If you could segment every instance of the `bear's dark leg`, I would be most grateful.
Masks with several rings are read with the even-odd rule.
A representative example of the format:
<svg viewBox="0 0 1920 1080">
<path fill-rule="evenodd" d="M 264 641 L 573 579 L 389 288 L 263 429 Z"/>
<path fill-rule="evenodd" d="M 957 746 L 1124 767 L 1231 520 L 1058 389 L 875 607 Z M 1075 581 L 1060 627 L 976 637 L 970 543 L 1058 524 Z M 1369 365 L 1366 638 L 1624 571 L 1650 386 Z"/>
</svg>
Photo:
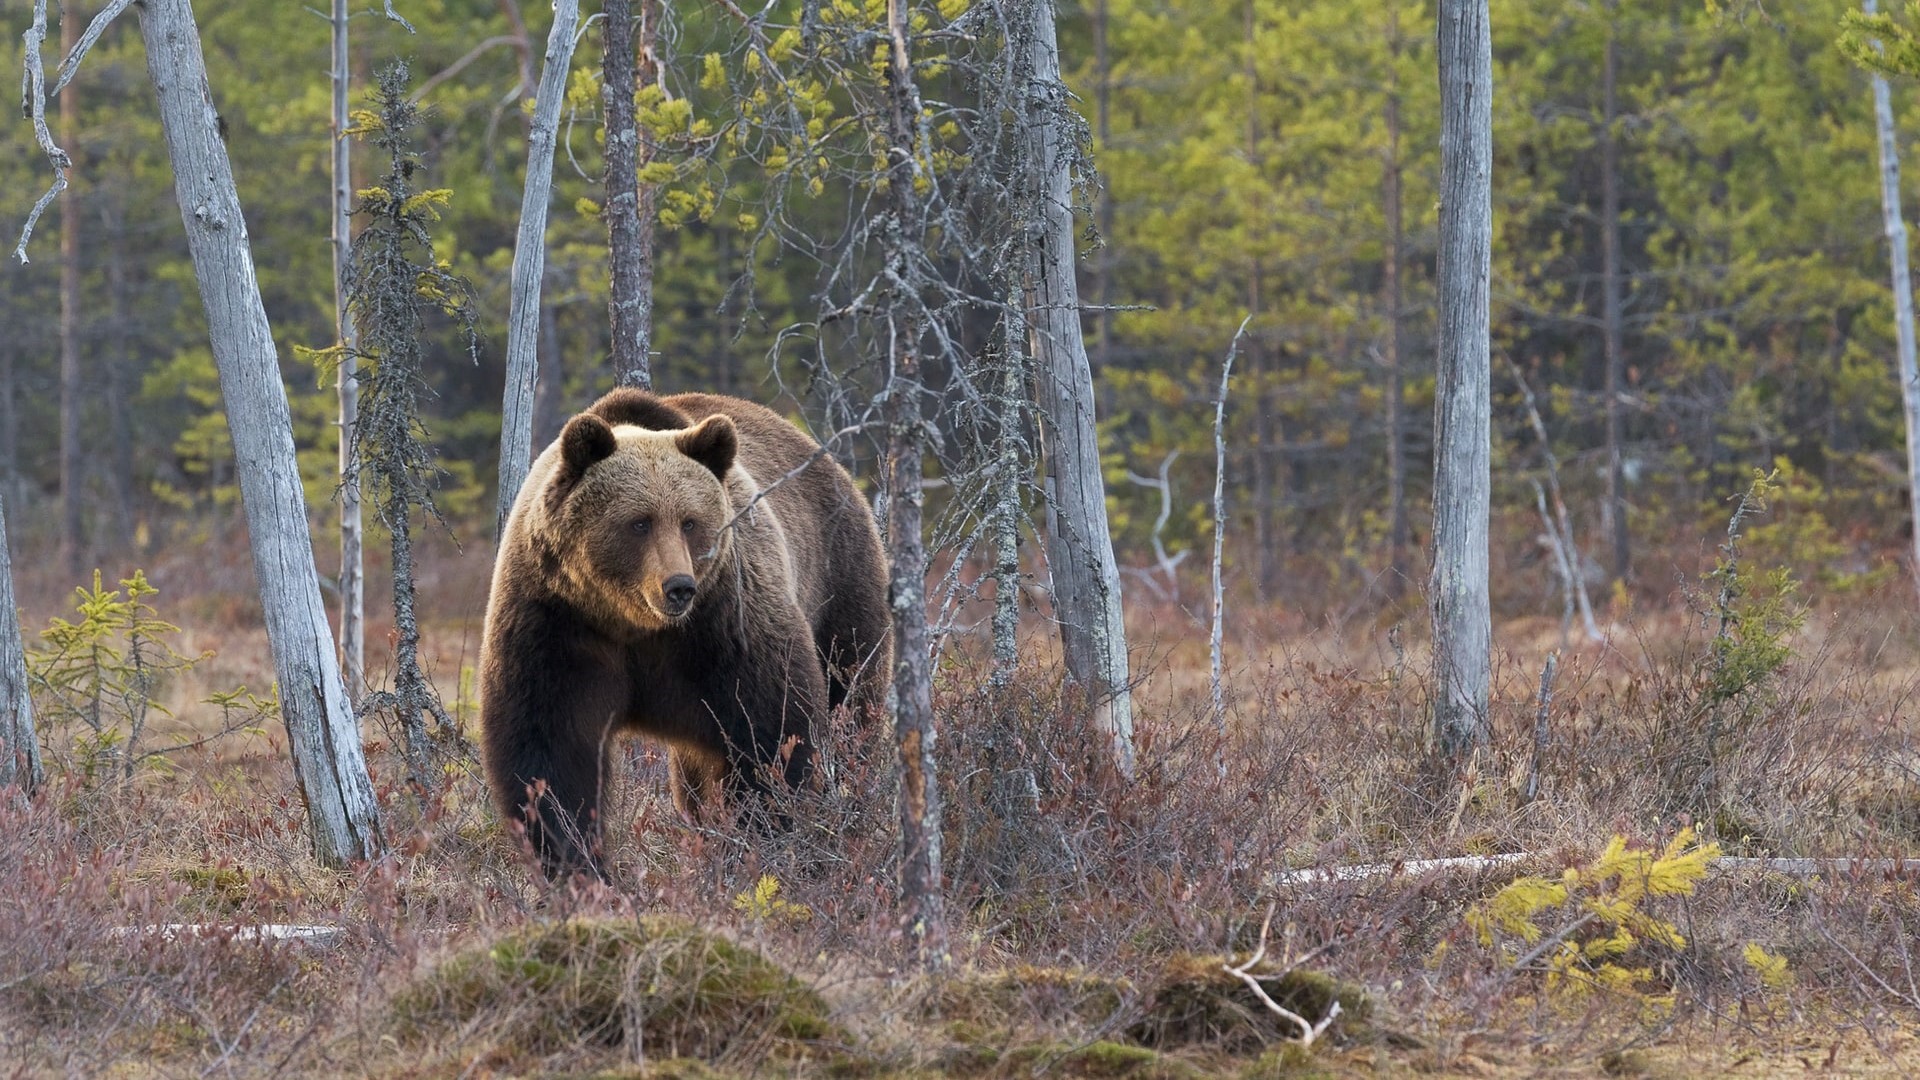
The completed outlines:
<svg viewBox="0 0 1920 1080">
<path fill-rule="evenodd" d="M 864 596 L 857 589 L 846 589 L 829 599 L 815 620 L 814 633 L 818 644 L 830 709 L 849 704 L 861 719 L 868 710 L 885 707 L 885 692 L 891 678 L 891 652 L 890 623 L 883 596 Z"/>
<path fill-rule="evenodd" d="M 669 751 L 669 782 L 672 799 L 678 811 L 690 825 L 710 825 L 712 805 L 721 795 L 721 786 L 729 768 L 726 759 L 703 750 L 685 746 L 676 746 Z"/>
<path fill-rule="evenodd" d="M 812 629 L 826 671 L 829 709 L 849 704 L 861 720 L 872 710 L 884 709 L 892 676 L 891 619 L 887 601 L 888 566 L 871 533 L 871 511 L 850 487 L 827 518 L 827 532 L 832 538 L 829 556 L 836 588 L 814 615 Z"/>
<path fill-rule="evenodd" d="M 720 688 L 721 694 L 709 698 L 720 742 L 715 748 L 725 759 L 724 789 L 735 813 L 767 808 L 774 789 L 771 778 L 778 775 L 788 788 L 798 788 L 811 782 L 815 731 L 823 721 L 828 694 L 824 674 L 804 620 L 796 608 L 786 620 L 784 630 L 750 651 L 731 686 Z M 776 824 L 785 817 L 775 812 Z"/>
<path fill-rule="evenodd" d="M 598 858 L 599 820 L 616 709 L 624 702 L 624 673 L 612 644 L 565 631 L 530 606 L 511 611 L 488 629 L 488 655 L 483 666 L 481 723 L 489 788 L 504 821 L 523 824 L 550 878 L 578 871 L 601 874 Z"/>
<path fill-rule="evenodd" d="M 548 877 L 558 879 L 576 871 L 604 877 L 600 859 L 600 810 L 608 772 L 605 759 L 608 741 L 582 726 L 523 743 L 518 752 L 490 769 L 504 818 L 522 823 Z"/>
</svg>

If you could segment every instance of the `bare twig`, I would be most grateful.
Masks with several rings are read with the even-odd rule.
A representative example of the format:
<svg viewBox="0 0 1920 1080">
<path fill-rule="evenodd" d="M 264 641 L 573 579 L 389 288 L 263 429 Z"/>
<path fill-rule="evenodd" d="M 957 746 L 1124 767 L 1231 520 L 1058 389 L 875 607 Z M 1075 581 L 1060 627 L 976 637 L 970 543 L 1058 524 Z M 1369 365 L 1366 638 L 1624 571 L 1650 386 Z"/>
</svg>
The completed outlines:
<svg viewBox="0 0 1920 1080">
<path fill-rule="evenodd" d="M 416 28 L 406 19 L 397 13 L 392 4 L 392 0 L 383 0 L 384 6 L 384 14 L 387 19 L 400 25 L 410 34 L 417 33 Z"/>
<path fill-rule="evenodd" d="M 429 92 L 442 83 L 454 77 L 488 51 L 501 46 L 513 46 L 517 48 L 522 44 L 520 39 L 510 35 L 501 35 L 484 39 L 461 57 L 423 81 L 409 96 L 409 102 L 421 102 Z"/>
<path fill-rule="evenodd" d="M 1129 469 L 1126 476 L 1132 483 L 1156 491 L 1160 497 L 1160 507 L 1150 538 L 1155 553 L 1157 569 L 1165 577 L 1165 587 L 1153 582 L 1150 576 L 1143 577 L 1163 598 L 1170 596 L 1175 603 L 1179 603 L 1177 568 L 1191 553 L 1184 550 L 1175 556 L 1169 556 L 1163 543 L 1163 531 L 1171 516 L 1172 500 L 1170 469 L 1180 452 L 1174 449 L 1164 457 L 1159 467 L 1157 478 L 1144 476 Z"/>
<path fill-rule="evenodd" d="M 1301 1032 L 1298 1043 L 1308 1048 L 1319 1038 L 1343 1011 L 1338 999 L 1331 1003 L 1325 1016 L 1317 1023 L 1309 1022 L 1306 1018 L 1275 1001 L 1260 983 L 1260 977 L 1275 978 L 1290 974 L 1296 965 L 1290 962 L 1279 973 L 1263 976 L 1253 975 L 1253 969 L 1264 959 L 1267 949 L 1273 909 L 1270 905 L 1262 924 L 1258 946 L 1254 954 L 1242 965 L 1223 964 L 1223 969 L 1246 984 L 1269 1010 L 1297 1026 Z"/>
<path fill-rule="evenodd" d="M 91 20 L 71 52 L 65 57 L 57 70 L 54 85 L 47 93 L 48 98 L 56 97 L 72 79 L 81 61 L 98 40 L 108 25 L 131 5 L 134 0 L 114 0 Z"/>
<path fill-rule="evenodd" d="M 1567 586 L 1576 594 L 1585 630 L 1590 641 L 1600 642 L 1606 639 L 1596 623 L 1582 570 L 1582 563 L 1559 480 L 1559 464 L 1537 405 L 1536 397 L 1518 365 L 1508 356 L 1509 367 L 1521 391 L 1531 427 L 1539 444 L 1547 469 L 1547 484 L 1552 496 L 1556 519 L 1548 522 L 1548 533 L 1563 552 Z"/>
<path fill-rule="evenodd" d="M 46 34 L 46 0 L 35 0 L 32 23 L 24 35 L 24 68 L 22 86 L 23 109 L 33 126 L 36 142 L 55 170 L 56 180 L 35 203 L 27 218 L 14 254 L 20 264 L 28 263 L 27 247 L 34 229 L 43 212 L 68 185 L 67 175 L 72 166 L 71 156 L 54 142 L 45 117 L 46 100 L 42 51 Z"/>
</svg>

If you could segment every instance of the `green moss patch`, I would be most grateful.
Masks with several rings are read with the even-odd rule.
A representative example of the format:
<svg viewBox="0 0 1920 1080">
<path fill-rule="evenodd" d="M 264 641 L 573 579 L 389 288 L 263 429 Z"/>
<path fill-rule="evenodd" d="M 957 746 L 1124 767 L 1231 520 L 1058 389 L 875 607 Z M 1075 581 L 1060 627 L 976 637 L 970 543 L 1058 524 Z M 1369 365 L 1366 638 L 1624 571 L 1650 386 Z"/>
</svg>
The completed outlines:
<svg viewBox="0 0 1920 1080">
<path fill-rule="evenodd" d="M 825 1002 L 817 993 L 762 955 L 676 918 L 644 917 L 637 919 L 580 919 L 529 927 L 455 955 L 395 996 L 392 1015 L 400 1037 L 416 1042 L 483 1036 L 491 1043 L 495 1060 L 554 1054 L 575 1047 L 620 1047 L 656 1058 L 681 1057 L 712 1060 L 736 1048 L 771 1047 L 781 1041 L 821 1039 L 834 1033 Z"/>
</svg>

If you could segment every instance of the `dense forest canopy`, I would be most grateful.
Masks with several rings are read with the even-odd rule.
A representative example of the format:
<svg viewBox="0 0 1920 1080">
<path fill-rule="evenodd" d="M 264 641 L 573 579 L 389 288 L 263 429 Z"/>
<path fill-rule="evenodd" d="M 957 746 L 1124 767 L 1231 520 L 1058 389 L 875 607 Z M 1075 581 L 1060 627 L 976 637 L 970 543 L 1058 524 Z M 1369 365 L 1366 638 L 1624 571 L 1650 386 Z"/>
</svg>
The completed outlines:
<svg viewBox="0 0 1920 1080">
<path fill-rule="evenodd" d="M 1622 494 L 1635 579 L 1663 591 L 1752 468 L 1786 468 L 1787 510 L 1759 541 L 1829 581 L 1885 569 L 1899 542 L 1902 434 L 1868 79 L 1834 46 L 1845 2 L 1795 0 L 1748 6 L 1499 0 L 1495 4 L 1495 602 L 1510 613 L 1536 610 L 1551 581 L 1529 484 L 1544 462 L 1521 405 L 1516 370 L 1537 393 L 1594 579 L 1616 570 L 1608 527 L 1603 170 L 1617 182 Z M 1153 540 L 1163 465 L 1173 511 L 1159 538 L 1170 551 L 1201 550 L 1210 528 L 1212 406 L 1220 362 L 1241 319 L 1253 315 L 1229 406 L 1229 579 L 1311 611 L 1388 597 L 1393 527 L 1388 369 L 1401 383 L 1405 502 L 1417 579 L 1430 455 L 1438 117 L 1430 4 L 1098 0 L 1061 9 L 1062 42 L 1102 185 L 1086 191 L 1083 300 L 1097 374 L 1117 542 L 1148 596 Z M 136 34 L 112 29 L 77 79 L 76 171 L 88 433 L 86 535 L 93 560 L 118 565 L 228 506 L 235 492 L 224 421 Z M 824 264 L 768 233 L 764 160 L 715 152 L 705 135 L 724 122 L 743 29 L 723 4 L 671 4 L 659 45 L 666 91 L 644 117 L 660 149 L 654 365 L 660 388 L 734 391 L 823 419 L 809 388 L 807 343 L 780 342 L 780 330 L 814 316 Z M 449 475 L 440 505 L 480 536 L 498 439 L 506 295 L 525 156 L 521 66 L 538 64 L 547 5 L 421 0 L 405 8 L 415 34 L 369 11 L 353 21 L 357 102 L 387 58 L 410 57 L 427 115 L 424 158 L 432 185 L 454 192 L 436 231 L 441 255 L 474 284 L 485 342 L 474 365 L 454 326 L 439 327 L 429 426 Z M 328 24 L 301 5 L 225 2 L 198 11 L 316 507 L 331 497 L 332 390 L 295 353 L 333 341 L 328 218 Z M 549 232 L 537 441 L 610 384 L 595 49 L 575 58 Z M 59 215 L 52 213 L 0 296 L 0 448 L 16 528 L 30 544 L 50 536 L 58 490 Z M 0 218 L 17 225 L 49 178 L 25 123 L 2 133 Z M 852 183 L 830 177 L 815 190 L 785 192 L 784 220 L 832 237 L 857 205 Z M 1609 39 L 1617 50 L 1612 121 L 1602 92 Z M 1896 83 L 1895 113 L 1908 131 L 1916 101 Z M 19 39 L 7 38 L 0 63 L 19 68 Z"/>
</svg>

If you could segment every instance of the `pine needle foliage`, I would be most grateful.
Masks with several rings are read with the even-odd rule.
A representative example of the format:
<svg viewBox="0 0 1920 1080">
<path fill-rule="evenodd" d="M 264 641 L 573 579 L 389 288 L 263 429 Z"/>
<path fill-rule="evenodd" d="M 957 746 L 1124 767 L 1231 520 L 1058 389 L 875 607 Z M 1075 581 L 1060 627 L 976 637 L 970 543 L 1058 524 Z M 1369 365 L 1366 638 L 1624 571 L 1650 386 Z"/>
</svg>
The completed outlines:
<svg viewBox="0 0 1920 1080">
<path fill-rule="evenodd" d="M 353 469 L 391 541 L 396 650 L 391 689 L 370 695 L 362 711 L 387 715 L 397 725 L 416 792 L 429 789 L 436 752 L 425 719 L 434 717 L 441 743 L 458 746 L 462 738 L 419 665 L 412 534 L 417 513 L 445 524 L 432 496 L 443 475 L 423 419 L 421 401 L 432 392 L 427 376 L 427 319 L 436 314 L 451 320 L 463 334 L 470 360 L 478 360 L 478 316 L 469 285 L 436 255 L 430 228 L 451 199 L 451 191 L 419 186 L 423 163 L 413 140 L 422 112 L 409 96 L 410 69 L 404 61 L 394 61 L 380 72 L 372 98 L 374 109 L 355 111 L 352 133 L 368 140 L 387 157 L 388 168 L 378 183 L 357 193 L 363 230 L 350 246 L 347 301 L 358 332 L 360 411 L 353 435 Z"/>
<path fill-rule="evenodd" d="M 1906 17 L 1904 21 L 1891 12 L 1870 14 L 1855 10 L 1842 12 L 1838 45 L 1846 56 L 1864 69 L 1884 76 L 1911 78 L 1920 77 L 1920 35 L 1916 35 L 1915 26 L 1920 24 L 1920 1 L 1906 4 Z"/>
<path fill-rule="evenodd" d="M 1790 639 L 1805 623 L 1806 609 L 1799 596 L 1799 584 L 1786 567 L 1761 570 L 1744 561 L 1740 543 L 1748 520 L 1767 512 L 1780 490 L 1779 473 L 1755 470 L 1747 489 L 1736 499 L 1715 569 L 1705 577 L 1710 593 L 1696 601 L 1697 612 L 1714 626 L 1713 638 L 1695 665 L 1681 705 L 1665 714 L 1657 759 L 1662 763 L 1672 807 L 1705 810 L 1724 794 L 1721 772 L 1727 758 L 1755 739 L 1762 721 L 1777 703 L 1779 679 L 1794 655 Z"/>
<path fill-rule="evenodd" d="M 1598 991 L 1624 996 L 1656 1009 L 1670 1008 L 1673 996 L 1650 988 L 1654 971 L 1645 963 L 1650 953 L 1682 949 L 1686 941 L 1673 922 L 1650 909 L 1653 900 L 1691 895 L 1721 851 L 1716 843 L 1697 844 L 1694 830 L 1686 827 L 1659 851 L 1632 847 L 1616 835 L 1589 865 L 1566 869 L 1558 879 L 1530 876 L 1515 880 L 1469 911 L 1465 919 L 1481 947 L 1496 951 L 1511 973 L 1541 975 L 1547 993 L 1577 1000 Z"/>
<path fill-rule="evenodd" d="M 46 734 L 73 731 L 71 744 L 52 747 L 51 757 L 90 786 L 110 780 L 129 781 L 144 767 L 166 767 L 168 755 L 238 731 L 252 730 L 277 711 L 277 703 L 251 695 L 244 687 L 219 693 L 207 700 L 221 710 L 222 722 L 214 733 L 150 749 L 146 744 L 147 725 L 155 717 L 172 718 L 172 712 L 158 699 L 170 679 L 190 671 L 213 653 L 183 654 L 174 645 L 181 628 L 160 618 L 150 599 L 159 593 L 137 569 L 113 590 L 105 589 L 100 571 L 94 570 L 91 585 L 75 588 L 74 620 L 55 616 L 40 634 L 44 646 L 27 654 L 29 678 Z"/>
</svg>

